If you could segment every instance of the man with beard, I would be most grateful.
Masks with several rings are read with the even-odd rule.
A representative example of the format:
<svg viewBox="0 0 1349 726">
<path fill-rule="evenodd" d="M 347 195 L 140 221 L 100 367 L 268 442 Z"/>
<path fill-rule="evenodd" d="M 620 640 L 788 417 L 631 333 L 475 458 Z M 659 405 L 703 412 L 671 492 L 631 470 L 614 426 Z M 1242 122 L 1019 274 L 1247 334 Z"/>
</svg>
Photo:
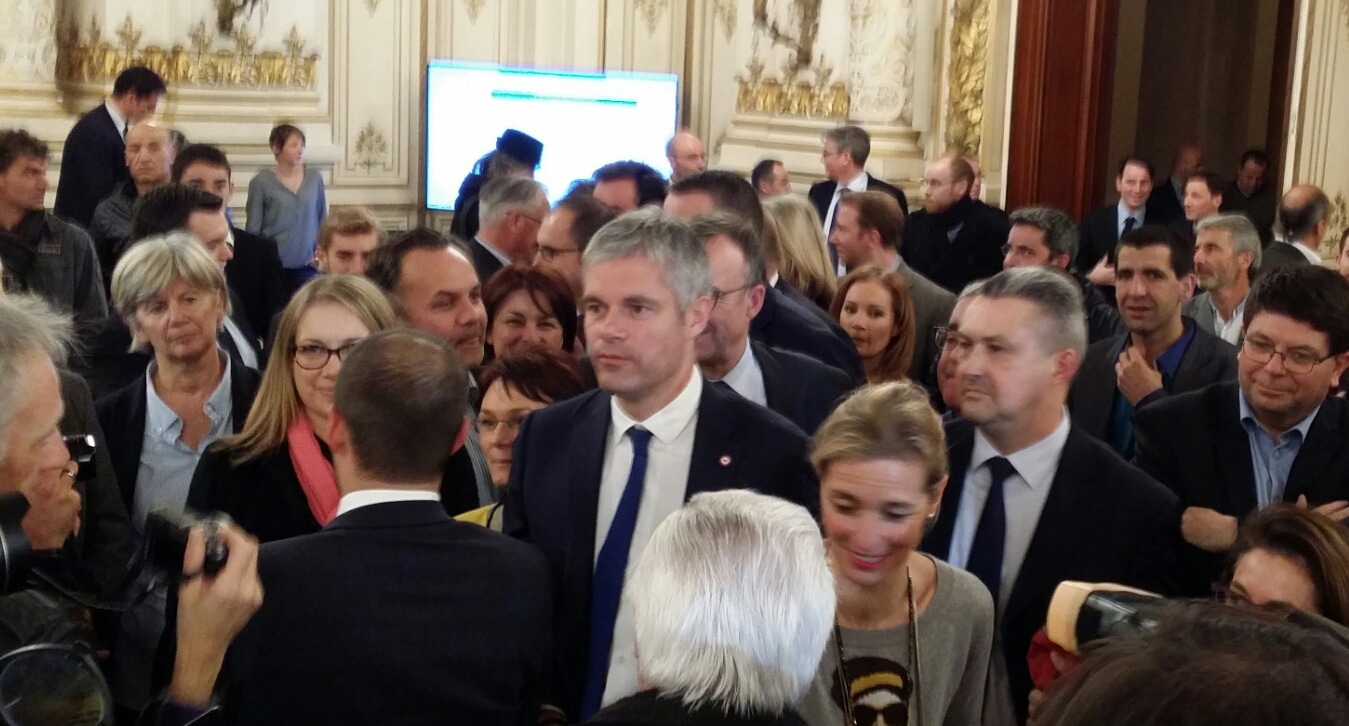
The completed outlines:
<svg viewBox="0 0 1349 726">
<path fill-rule="evenodd" d="M 1243 214 L 1220 214 L 1204 220 L 1198 224 L 1194 260 L 1197 283 L 1204 290 L 1185 304 L 1183 312 L 1203 329 L 1234 345 L 1240 344 L 1245 304 L 1254 275 L 1260 266 L 1262 258 L 1261 242 L 1256 228 Z"/>
<path fill-rule="evenodd" d="M 1008 237 L 1009 223 L 1004 214 L 971 197 L 976 174 L 969 163 L 960 156 L 946 155 L 928 164 L 924 179 L 924 208 L 913 213 L 906 224 L 901 255 L 916 271 L 953 293 L 957 293 L 971 282 L 993 275 L 1002 270 L 1003 256 L 1001 250 Z"/>
<path fill-rule="evenodd" d="M 1089 347 L 1073 388 L 1071 410 L 1075 425 L 1111 445 L 1125 460 L 1133 457 L 1133 412 L 1173 394 L 1188 392 L 1236 377 L 1235 349 L 1181 314 L 1182 304 L 1193 292 L 1192 264 L 1188 244 L 1171 230 L 1157 226 L 1145 226 L 1124 236 L 1116 251 L 1117 304 L 1129 333 L 1099 342 Z"/>
</svg>

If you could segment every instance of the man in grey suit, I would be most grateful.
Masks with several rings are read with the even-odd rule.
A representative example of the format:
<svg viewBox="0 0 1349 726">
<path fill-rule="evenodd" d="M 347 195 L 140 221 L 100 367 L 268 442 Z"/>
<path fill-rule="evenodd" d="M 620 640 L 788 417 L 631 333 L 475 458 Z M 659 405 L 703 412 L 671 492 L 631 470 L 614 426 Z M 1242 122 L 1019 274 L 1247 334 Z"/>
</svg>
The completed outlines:
<svg viewBox="0 0 1349 726">
<path fill-rule="evenodd" d="M 835 227 L 830 240 L 835 244 L 840 262 L 849 270 L 868 264 L 897 272 L 905 279 L 914 305 L 917 339 L 908 378 L 915 381 L 924 381 L 932 362 L 939 351 L 935 340 L 936 328 L 947 324 L 956 300 L 955 295 L 928 279 L 908 265 L 900 255 L 897 248 L 902 239 L 905 220 L 902 209 L 892 196 L 881 192 L 866 191 L 848 194 L 841 197 L 837 205 Z"/>
<path fill-rule="evenodd" d="M 1250 289 L 1252 276 L 1261 267 L 1262 251 L 1258 230 L 1243 213 L 1228 213 L 1208 217 L 1197 223 L 1194 259 L 1194 270 L 1199 285 L 1205 291 L 1186 302 L 1182 311 L 1185 316 L 1194 320 L 1200 328 L 1235 346 L 1240 343 L 1245 302 Z"/>
<path fill-rule="evenodd" d="M 1328 232 L 1330 203 L 1325 193 L 1314 185 L 1299 185 L 1292 188 L 1282 199 L 1277 214 L 1277 227 L 1283 231 L 1283 241 L 1275 241 L 1264 252 L 1264 271 L 1300 264 L 1322 264 L 1319 249 Z"/>
</svg>

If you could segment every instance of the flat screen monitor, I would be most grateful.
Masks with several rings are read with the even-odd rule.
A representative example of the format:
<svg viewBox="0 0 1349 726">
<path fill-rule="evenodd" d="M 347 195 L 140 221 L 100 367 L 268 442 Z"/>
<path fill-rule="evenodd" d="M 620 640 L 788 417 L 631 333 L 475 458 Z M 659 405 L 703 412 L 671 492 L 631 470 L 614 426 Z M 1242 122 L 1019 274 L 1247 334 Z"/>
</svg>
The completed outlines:
<svg viewBox="0 0 1349 726">
<path fill-rule="evenodd" d="M 677 129 L 678 76 L 671 74 L 613 72 L 596 74 L 501 67 L 497 65 L 437 60 L 427 66 L 427 207 L 437 210 L 452 210 L 462 182 L 481 157 L 494 149 L 498 137 L 509 127 L 527 133 L 544 143 L 543 155 L 534 177 L 544 185 L 552 202 L 560 199 L 575 180 L 589 178 L 596 168 L 613 161 L 633 159 L 669 174 L 664 145 Z"/>
</svg>

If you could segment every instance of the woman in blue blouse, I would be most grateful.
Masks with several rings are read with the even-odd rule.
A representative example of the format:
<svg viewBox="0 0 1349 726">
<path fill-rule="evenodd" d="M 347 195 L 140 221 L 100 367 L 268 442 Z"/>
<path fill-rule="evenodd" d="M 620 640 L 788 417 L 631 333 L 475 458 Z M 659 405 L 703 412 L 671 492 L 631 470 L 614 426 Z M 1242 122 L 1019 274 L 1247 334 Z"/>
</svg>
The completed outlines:
<svg viewBox="0 0 1349 726">
<path fill-rule="evenodd" d="M 280 124 L 272 129 L 268 142 L 277 161 L 273 168 L 261 171 L 250 181 L 246 208 L 247 214 L 246 231 L 272 239 L 277 244 L 290 294 L 319 273 L 313 265 L 319 226 L 328 212 L 324 184 L 320 174 L 305 167 L 303 160 L 306 142 L 304 132 L 291 124 Z"/>
</svg>

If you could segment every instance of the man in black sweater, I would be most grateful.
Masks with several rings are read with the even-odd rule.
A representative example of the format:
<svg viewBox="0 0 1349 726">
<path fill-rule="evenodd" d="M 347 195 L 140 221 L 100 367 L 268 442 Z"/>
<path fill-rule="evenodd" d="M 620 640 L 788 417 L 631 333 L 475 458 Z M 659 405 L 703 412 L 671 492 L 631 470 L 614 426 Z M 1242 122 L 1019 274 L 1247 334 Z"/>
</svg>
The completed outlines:
<svg viewBox="0 0 1349 726">
<path fill-rule="evenodd" d="M 1003 269 L 1002 248 L 1008 237 L 1009 228 L 1007 216 L 970 196 L 976 175 L 969 163 L 959 156 L 946 155 L 928 164 L 923 182 L 924 192 L 923 209 L 913 212 L 906 226 L 901 254 L 914 269 L 953 293 L 958 293 L 970 282 L 992 276 Z"/>
</svg>

